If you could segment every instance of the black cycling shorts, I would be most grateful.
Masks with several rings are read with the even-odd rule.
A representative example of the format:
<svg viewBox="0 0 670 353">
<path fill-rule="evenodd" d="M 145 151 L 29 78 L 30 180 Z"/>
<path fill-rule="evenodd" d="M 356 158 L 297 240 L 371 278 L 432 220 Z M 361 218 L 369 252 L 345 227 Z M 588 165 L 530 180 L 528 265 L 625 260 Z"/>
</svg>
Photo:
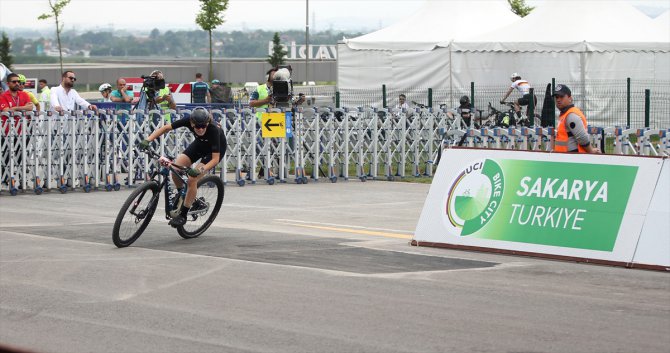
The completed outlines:
<svg viewBox="0 0 670 353">
<path fill-rule="evenodd" d="M 526 94 L 517 100 L 517 102 L 520 106 L 524 106 L 529 105 L 530 101 L 530 94 Z M 536 96 L 535 99 L 535 105 L 536 107 L 537 100 Z"/>
<path fill-rule="evenodd" d="M 211 147 L 208 143 L 201 142 L 197 139 L 189 145 L 182 153 L 189 157 L 191 163 L 195 163 L 196 161 L 200 159 L 202 164 L 205 164 L 212 160 L 212 156 Z M 220 154 L 218 164 L 223 156 L 223 154 Z"/>
</svg>

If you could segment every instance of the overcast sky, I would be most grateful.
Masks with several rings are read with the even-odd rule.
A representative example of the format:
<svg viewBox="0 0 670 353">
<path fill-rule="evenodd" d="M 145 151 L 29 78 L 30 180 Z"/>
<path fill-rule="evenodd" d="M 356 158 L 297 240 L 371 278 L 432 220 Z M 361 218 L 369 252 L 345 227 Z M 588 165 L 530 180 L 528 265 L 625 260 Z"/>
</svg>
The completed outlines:
<svg viewBox="0 0 670 353">
<path fill-rule="evenodd" d="M 79 29 L 146 29 L 158 28 L 162 30 L 196 28 L 194 19 L 199 9 L 199 2 L 195 0 L 71 0 L 62 13 L 66 30 L 74 28 Z M 389 25 L 416 11 L 424 1 L 450 1 L 446 0 L 309 0 L 310 31 L 318 31 L 327 29 L 352 31 L 356 30 L 372 31 Z M 225 14 L 226 23 L 216 29 L 223 31 L 246 29 L 263 29 L 270 30 L 305 29 L 306 0 L 229 0 L 229 7 Z M 38 29 L 54 28 L 53 20 L 37 20 L 38 15 L 49 11 L 48 0 L 0 0 L 0 28 L 13 28 L 30 27 Z M 647 12 L 657 14 L 670 7 L 670 0 L 619 0 L 644 7 Z M 527 4 L 536 5 L 546 0 L 527 0 Z M 613 0 L 603 0 L 604 5 Z"/>
</svg>

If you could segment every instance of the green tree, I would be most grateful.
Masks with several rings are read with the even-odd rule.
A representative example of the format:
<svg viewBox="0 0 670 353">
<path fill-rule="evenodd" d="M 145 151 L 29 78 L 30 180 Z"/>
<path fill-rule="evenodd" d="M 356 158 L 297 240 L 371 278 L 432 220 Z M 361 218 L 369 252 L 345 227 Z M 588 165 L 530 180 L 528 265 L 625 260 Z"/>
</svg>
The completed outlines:
<svg viewBox="0 0 670 353">
<path fill-rule="evenodd" d="M 38 17 L 39 20 L 45 20 L 53 17 L 55 19 L 57 39 L 59 52 L 60 66 L 60 72 L 63 73 L 63 60 L 62 53 L 61 40 L 60 35 L 64 25 L 60 21 L 60 16 L 64 8 L 71 0 L 55 0 L 52 4 L 52 0 L 48 0 L 51 11 L 52 12 L 43 14 Z"/>
<path fill-rule="evenodd" d="M 13 58 L 11 54 L 11 44 L 9 39 L 5 32 L 3 32 L 2 37 L 0 41 L 0 63 L 3 63 L 8 69 L 12 70 Z"/>
<path fill-rule="evenodd" d="M 513 13 L 521 17 L 524 17 L 528 15 L 534 8 L 535 7 L 528 6 L 526 5 L 525 0 L 507 0 L 510 6 Z"/>
<path fill-rule="evenodd" d="M 209 38 L 209 72 L 208 81 L 212 79 L 213 75 L 212 50 L 212 31 L 220 25 L 224 23 L 223 14 L 228 7 L 228 0 L 199 0 L 201 4 L 200 8 L 201 10 L 196 17 L 195 21 L 203 30 L 208 32 Z"/>
<path fill-rule="evenodd" d="M 266 61 L 273 67 L 285 64 L 284 58 L 288 52 L 283 49 L 280 43 L 279 33 L 275 31 L 272 43 L 273 41 L 273 46 L 272 55 L 269 55 Z"/>
</svg>

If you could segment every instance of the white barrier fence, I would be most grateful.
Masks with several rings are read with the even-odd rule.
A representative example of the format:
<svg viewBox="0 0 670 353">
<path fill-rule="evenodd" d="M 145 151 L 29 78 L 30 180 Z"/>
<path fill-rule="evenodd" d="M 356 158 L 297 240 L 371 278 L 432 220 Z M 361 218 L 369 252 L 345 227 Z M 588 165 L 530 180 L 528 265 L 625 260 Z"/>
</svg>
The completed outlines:
<svg viewBox="0 0 670 353">
<path fill-rule="evenodd" d="M 259 181 L 258 171 L 262 170 L 263 180 L 270 184 L 286 182 L 291 178 L 298 183 L 324 178 L 332 182 L 342 179 L 356 178 L 362 181 L 379 178 L 389 180 L 399 177 L 431 177 L 442 148 L 454 145 L 517 150 L 551 150 L 554 132 L 552 128 L 497 128 L 467 129 L 460 121 L 449 116 L 446 110 L 432 109 L 398 110 L 312 108 L 295 111 L 293 137 L 285 139 L 262 138 L 260 127 L 253 109 L 211 110 L 213 117 L 224 129 L 229 147 L 217 171 L 225 182 L 232 181 L 241 186 Z M 122 185 L 131 187 L 145 178 L 152 164 L 136 147 L 137 143 L 166 122 L 159 111 L 131 114 L 126 110 L 75 111 L 62 114 L 3 113 L 0 128 L 0 190 L 15 194 L 20 190 L 42 193 L 45 189 L 65 191 L 80 188 L 87 192 L 94 189 L 118 190 Z M 594 144 L 600 145 L 607 136 L 614 137 L 616 154 L 668 155 L 668 130 L 601 128 L 589 128 Z M 194 139 L 186 129 L 180 129 L 162 137 L 152 146 L 161 153 L 176 156 Z M 189 118 L 190 110 L 168 111 L 174 119 Z"/>
</svg>

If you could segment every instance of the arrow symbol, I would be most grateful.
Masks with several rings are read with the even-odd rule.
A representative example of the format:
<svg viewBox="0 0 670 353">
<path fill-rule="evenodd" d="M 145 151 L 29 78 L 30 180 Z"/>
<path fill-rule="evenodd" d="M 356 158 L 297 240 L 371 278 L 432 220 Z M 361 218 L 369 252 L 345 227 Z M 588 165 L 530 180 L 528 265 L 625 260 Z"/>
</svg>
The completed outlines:
<svg viewBox="0 0 670 353">
<path fill-rule="evenodd" d="M 271 124 L 271 119 L 268 119 L 264 125 L 268 131 L 272 131 L 271 127 L 274 126 L 279 127 L 283 127 L 283 124 L 281 123 L 277 123 Z"/>
</svg>

